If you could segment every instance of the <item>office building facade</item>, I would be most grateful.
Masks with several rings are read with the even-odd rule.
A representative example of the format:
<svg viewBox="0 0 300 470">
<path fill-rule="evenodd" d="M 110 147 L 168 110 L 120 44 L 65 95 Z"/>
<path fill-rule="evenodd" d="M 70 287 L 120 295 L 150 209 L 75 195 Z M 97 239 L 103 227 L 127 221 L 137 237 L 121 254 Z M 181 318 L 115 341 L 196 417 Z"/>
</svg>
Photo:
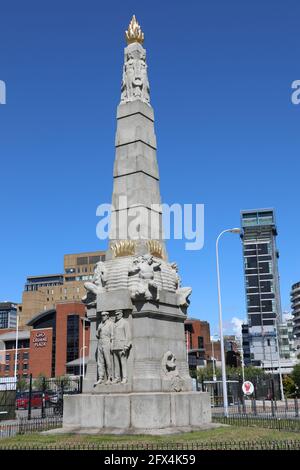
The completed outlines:
<svg viewBox="0 0 300 470">
<path fill-rule="evenodd" d="M 297 350 L 298 354 L 300 354 L 300 282 L 296 282 L 298 283 L 293 284 L 291 292 L 292 316 L 293 314 L 293 333 L 295 345 L 295 349 Z"/>
<path fill-rule="evenodd" d="M 27 328 L 29 322 L 36 314 L 51 309 L 55 309 L 57 303 L 61 302 L 80 301 L 85 293 L 84 282 L 92 279 L 96 263 L 105 259 L 105 252 L 95 251 L 97 252 L 89 252 L 73 254 L 68 254 L 64 256 L 64 273 L 33 276 L 28 276 L 26 282 L 22 298 L 22 304 L 20 307 L 20 327 Z"/>
<path fill-rule="evenodd" d="M 31 374 L 35 378 L 41 374 L 48 378 L 69 375 L 79 375 L 82 371 L 83 364 L 82 357 L 86 357 L 85 366 L 87 361 L 89 350 L 89 324 L 87 320 L 83 321 L 85 314 L 85 305 L 81 302 L 63 302 L 57 304 L 55 309 L 51 309 L 41 313 L 32 318 L 29 323 L 31 331 L 23 329 L 18 331 L 18 348 L 16 376 L 26 378 Z M 0 330 L 0 377 L 14 377 L 16 342 L 16 330 Z"/>
<path fill-rule="evenodd" d="M 241 211 L 241 218 L 244 267 L 247 315 L 247 324 L 243 327 L 244 360 L 246 364 L 264 367 L 264 363 L 271 363 L 278 357 L 277 340 L 278 325 L 282 322 L 278 267 L 278 259 L 279 255 L 276 245 L 277 228 L 273 209 L 259 209 L 257 210 Z"/>
<path fill-rule="evenodd" d="M 10 302 L 0 302 L 0 329 L 5 329 L 14 328 L 16 327 L 17 311 L 17 304 Z"/>
</svg>

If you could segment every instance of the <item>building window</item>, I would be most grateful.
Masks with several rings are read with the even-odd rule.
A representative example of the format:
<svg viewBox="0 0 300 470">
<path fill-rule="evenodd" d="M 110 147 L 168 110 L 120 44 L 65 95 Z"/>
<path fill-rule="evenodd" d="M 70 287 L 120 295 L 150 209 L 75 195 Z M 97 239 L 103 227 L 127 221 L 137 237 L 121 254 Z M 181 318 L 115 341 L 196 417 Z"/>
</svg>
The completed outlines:
<svg viewBox="0 0 300 470">
<path fill-rule="evenodd" d="M 78 257 L 77 260 L 77 265 L 87 265 L 88 263 L 88 257 Z"/>
<path fill-rule="evenodd" d="M 257 258 L 255 257 L 247 257 L 246 260 L 246 268 L 250 269 L 254 269 L 257 268 Z"/>
<path fill-rule="evenodd" d="M 10 369 L 10 365 L 5 365 L 5 371 L 9 371 Z"/>
<path fill-rule="evenodd" d="M 268 254 L 269 250 L 268 252 L 268 246 L 267 242 L 266 244 L 261 243 L 263 244 L 258 244 L 257 248 L 258 250 L 258 254 L 260 255 L 264 255 Z"/>
<path fill-rule="evenodd" d="M 261 262 L 259 267 L 260 273 L 269 273 L 271 272 L 270 268 L 270 264 L 272 263 L 266 262 Z"/>
<path fill-rule="evenodd" d="M 262 312 L 272 312 L 273 310 L 273 301 L 271 300 L 262 300 L 261 304 L 262 306 Z"/>
<path fill-rule="evenodd" d="M 100 261 L 100 256 L 98 255 L 96 256 L 89 256 L 89 264 L 95 264 Z"/>
<path fill-rule="evenodd" d="M 248 295 L 247 298 L 248 302 L 248 306 L 259 306 L 260 304 L 260 296 L 256 294 L 257 295 Z"/>
<path fill-rule="evenodd" d="M 67 322 L 67 362 L 73 361 L 79 357 L 79 315 L 68 315 Z"/>
<path fill-rule="evenodd" d="M 204 338 L 202 336 L 198 336 L 198 349 L 204 349 Z"/>
<path fill-rule="evenodd" d="M 250 315 L 251 326 L 260 326 L 262 324 L 262 320 L 261 315 L 253 314 Z"/>
<path fill-rule="evenodd" d="M 247 286 L 250 287 L 258 287 L 258 276 L 252 275 L 254 276 L 247 276 Z"/>
<path fill-rule="evenodd" d="M 74 273 L 75 272 L 75 268 L 66 268 L 65 271 L 65 273 L 69 274 L 70 273 Z"/>
<path fill-rule="evenodd" d="M 261 281 L 260 284 L 261 291 L 266 292 L 273 292 L 272 285 L 271 281 Z"/>
</svg>

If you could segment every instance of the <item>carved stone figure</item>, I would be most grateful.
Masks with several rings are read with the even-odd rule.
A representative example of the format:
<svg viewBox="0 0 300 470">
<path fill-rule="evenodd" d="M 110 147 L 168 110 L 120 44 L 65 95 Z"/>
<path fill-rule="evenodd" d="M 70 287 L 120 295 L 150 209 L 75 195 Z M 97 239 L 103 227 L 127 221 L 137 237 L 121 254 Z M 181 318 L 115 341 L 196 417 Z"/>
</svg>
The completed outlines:
<svg viewBox="0 0 300 470">
<path fill-rule="evenodd" d="M 175 355 L 170 351 L 167 351 L 163 356 L 161 365 L 162 367 L 162 375 L 163 379 L 170 381 L 170 388 L 178 392 L 182 390 L 184 383 L 183 379 L 180 377 L 179 372 L 177 368 L 176 359 Z"/>
<path fill-rule="evenodd" d="M 123 311 L 118 309 L 115 313 L 115 321 L 113 330 L 112 347 L 113 356 L 114 364 L 114 376 L 113 383 L 127 383 L 128 378 L 127 367 L 127 362 L 130 349 L 132 345 L 131 338 L 131 331 L 130 326 L 128 321 L 123 318 Z"/>
<path fill-rule="evenodd" d="M 192 292 L 192 288 L 190 287 L 181 287 L 181 279 L 178 273 L 178 267 L 176 263 L 172 263 L 171 266 L 174 272 L 174 278 L 175 282 L 176 292 L 178 296 L 178 305 L 183 306 L 188 306 L 190 302 L 188 299 Z"/>
<path fill-rule="evenodd" d="M 135 257 L 132 264 L 131 268 L 129 270 L 129 275 L 139 274 L 139 279 L 135 286 L 132 287 L 131 292 L 131 298 L 136 299 L 140 297 L 144 298 L 147 300 L 155 299 L 153 300 L 159 300 L 159 289 L 157 284 L 154 280 L 154 272 L 160 269 L 161 262 L 155 262 L 152 255 L 146 254 L 146 255 Z"/>
<path fill-rule="evenodd" d="M 100 261 L 96 265 L 92 281 L 90 282 L 84 282 L 84 286 L 88 293 L 82 298 L 83 303 L 90 304 L 95 303 L 96 297 L 97 294 L 106 291 L 107 275 L 107 270 L 105 266 L 104 262 Z"/>
<path fill-rule="evenodd" d="M 138 99 L 149 104 L 150 100 L 150 88 L 147 74 L 146 51 L 139 45 L 132 45 L 125 49 L 125 60 L 123 68 L 123 73 L 121 89 L 121 103 L 133 101 Z"/>
<path fill-rule="evenodd" d="M 101 321 L 98 326 L 96 336 L 98 338 L 97 357 L 97 363 L 98 379 L 94 386 L 103 382 L 106 374 L 107 379 L 106 384 L 111 383 L 112 379 L 112 351 L 111 353 L 114 324 L 109 318 L 109 312 L 101 312 Z"/>
</svg>

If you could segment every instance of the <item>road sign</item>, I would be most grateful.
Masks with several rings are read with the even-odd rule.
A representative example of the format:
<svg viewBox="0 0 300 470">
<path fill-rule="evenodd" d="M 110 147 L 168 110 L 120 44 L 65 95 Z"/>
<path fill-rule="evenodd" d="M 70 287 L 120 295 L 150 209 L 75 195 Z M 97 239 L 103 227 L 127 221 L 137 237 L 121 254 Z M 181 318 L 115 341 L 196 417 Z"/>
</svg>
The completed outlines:
<svg viewBox="0 0 300 470">
<path fill-rule="evenodd" d="M 250 395 L 253 394 L 254 390 L 254 386 L 252 382 L 248 381 L 245 381 L 242 386 L 243 393 L 246 395 Z"/>
</svg>

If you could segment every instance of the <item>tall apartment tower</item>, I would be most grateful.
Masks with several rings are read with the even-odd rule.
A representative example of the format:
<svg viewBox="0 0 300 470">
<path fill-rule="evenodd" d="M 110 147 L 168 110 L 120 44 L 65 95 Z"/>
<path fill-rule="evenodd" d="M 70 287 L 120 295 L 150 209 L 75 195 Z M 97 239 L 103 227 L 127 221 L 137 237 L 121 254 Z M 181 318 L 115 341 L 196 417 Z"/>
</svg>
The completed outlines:
<svg viewBox="0 0 300 470">
<path fill-rule="evenodd" d="M 274 209 L 259 209 L 253 210 L 241 211 L 241 218 L 244 267 L 248 325 L 244 326 L 244 359 L 246 364 L 273 369 L 273 364 L 278 363 L 277 338 L 278 325 L 282 320 L 278 267 L 278 259 L 279 255 L 276 245 L 277 228 L 276 227 Z"/>
<path fill-rule="evenodd" d="M 296 282 L 298 283 L 293 284 L 291 294 L 292 309 L 293 319 L 293 332 L 297 354 L 299 353 L 300 345 L 300 282 Z"/>
</svg>

